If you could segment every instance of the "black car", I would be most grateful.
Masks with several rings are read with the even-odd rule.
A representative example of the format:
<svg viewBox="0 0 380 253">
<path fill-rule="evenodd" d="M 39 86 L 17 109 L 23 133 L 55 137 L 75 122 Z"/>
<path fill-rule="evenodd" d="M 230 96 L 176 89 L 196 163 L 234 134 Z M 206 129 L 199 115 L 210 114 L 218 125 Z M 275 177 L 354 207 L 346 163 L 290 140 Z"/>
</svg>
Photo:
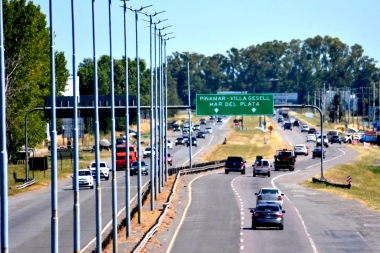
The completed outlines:
<svg viewBox="0 0 380 253">
<path fill-rule="evenodd" d="M 197 146 L 197 141 L 195 137 L 191 137 L 192 141 L 192 146 L 198 147 Z M 189 142 L 187 139 L 186 144 L 187 148 L 189 146 Z"/>
<path fill-rule="evenodd" d="M 312 152 L 312 158 L 314 159 L 315 157 L 319 157 L 319 159 L 322 155 L 322 149 L 319 147 L 315 148 Z M 323 160 L 325 157 L 325 152 L 327 151 L 323 151 Z"/>
<path fill-rule="evenodd" d="M 206 136 L 204 132 L 200 131 L 199 131 L 196 136 L 196 138 L 205 138 Z"/>
<path fill-rule="evenodd" d="M 297 120 L 296 119 L 293 123 L 293 127 L 297 127 L 295 126 L 299 127 L 299 121 Z"/>
<path fill-rule="evenodd" d="M 277 227 L 281 230 L 283 230 L 284 226 L 284 220 L 283 213 L 285 213 L 278 204 L 267 202 L 268 203 L 258 204 L 255 209 L 250 211 L 252 214 L 252 229 L 256 229 L 258 227 Z"/>
<path fill-rule="evenodd" d="M 283 118 L 281 117 L 278 118 L 278 123 L 279 123 L 283 122 Z"/>
<path fill-rule="evenodd" d="M 180 126 L 178 124 L 174 124 L 173 126 L 173 130 L 174 132 L 179 131 L 180 133 L 181 129 Z"/>
<path fill-rule="evenodd" d="M 292 130 L 292 124 L 289 122 L 285 122 L 283 126 L 285 131 L 286 130 L 289 129 L 287 130 Z"/>
<path fill-rule="evenodd" d="M 207 119 L 201 119 L 200 121 L 200 125 L 207 125 L 206 120 Z"/>
<path fill-rule="evenodd" d="M 178 137 L 175 142 L 176 147 L 178 145 L 185 145 L 185 142 L 184 138 L 180 137 Z"/>
<path fill-rule="evenodd" d="M 331 144 L 336 143 L 337 143 L 341 144 L 341 140 L 338 135 L 335 135 L 331 137 L 330 142 Z"/>
</svg>

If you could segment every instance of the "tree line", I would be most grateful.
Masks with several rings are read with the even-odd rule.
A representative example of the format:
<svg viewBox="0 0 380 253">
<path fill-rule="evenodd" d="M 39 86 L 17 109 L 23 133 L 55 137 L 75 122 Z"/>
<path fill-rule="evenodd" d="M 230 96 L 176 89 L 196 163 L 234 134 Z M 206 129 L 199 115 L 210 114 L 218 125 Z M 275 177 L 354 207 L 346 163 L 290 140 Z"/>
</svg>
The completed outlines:
<svg viewBox="0 0 380 253">
<path fill-rule="evenodd" d="M 337 38 L 316 36 L 305 40 L 294 39 L 289 42 L 277 41 L 266 42 L 240 49 L 234 48 L 227 50 L 225 55 L 221 54 L 206 56 L 200 53 L 191 54 L 175 52 L 167 57 L 168 105 L 180 105 L 188 103 L 188 74 L 187 65 L 189 61 L 191 105 L 195 105 L 196 94 L 214 94 L 219 91 L 246 91 L 250 93 L 270 93 L 298 92 L 299 103 L 306 103 L 308 94 L 314 99 L 314 91 L 319 91 L 325 83 L 332 87 L 356 89 L 372 87 L 373 82 L 379 83 L 379 70 L 374 59 L 364 55 L 364 49 L 359 45 L 348 46 Z M 25 145 L 25 116 L 31 109 L 44 106 L 44 97 L 50 96 L 50 37 L 45 14 L 30 1 L 22 0 L 3 1 L 4 26 L 5 67 L 7 142 L 9 158 L 14 157 L 21 146 Z M 35 112 L 30 114 L 28 128 L 28 141 L 30 146 L 34 147 L 46 138 L 45 127 L 48 120 L 44 118 L 42 113 Z M 80 95 L 93 95 L 93 70 L 94 64 L 91 58 L 86 58 L 78 65 L 78 74 L 80 81 Z M 110 95 L 110 56 L 104 55 L 97 60 L 98 71 L 99 95 Z M 55 51 L 56 86 L 57 96 L 62 95 L 70 73 L 66 66 L 67 62 L 63 52 Z M 141 105 L 150 104 L 150 73 L 145 60 L 141 59 L 140 64 Z M 125 91 L 125 56 L 121 59 L 114 59 L 115 94 L 123 95 Z M 128 59 L 129 92 L 132 96 L 136 94 L 136 59 Z M 104 131 L 110 129 L 108 120 L 102 119 L 100 128 Z M 124 129 L 124 119 L 117 121 L 117 130 Z M 87 122 L 87 131 L 92 131 L 89 123 Z"/>
</svg>

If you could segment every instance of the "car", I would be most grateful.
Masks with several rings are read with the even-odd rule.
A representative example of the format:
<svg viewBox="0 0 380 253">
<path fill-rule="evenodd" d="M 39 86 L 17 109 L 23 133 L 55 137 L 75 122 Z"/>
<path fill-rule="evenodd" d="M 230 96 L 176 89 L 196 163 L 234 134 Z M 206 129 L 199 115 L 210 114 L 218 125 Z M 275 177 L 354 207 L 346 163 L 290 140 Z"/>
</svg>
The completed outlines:
<svg viewBox="0 0 380 253">
<path fill-rule="evenodd" d="M 331 137 L 330 142 L 331 144 L 336 143 L 342 144 L 341 143 L 341 141 L 338 135 L 335 135 Z"/>
<path fill-rule="evenodd" d="M 189 134 L 189 130 L 187 129 L 183 129 L 182 132 L 183 135 L 188 135 Z"/>
<path fill-rule="evenodd" d="M 255 163 L 251 166 L 253 166 L 253 177 L 256 177 L 256 175 L 265 175 L 269 177 L 270 177 L 271 169 L 273 167 L 271 161 L 268 159 L 256 159 Z"/>
<path fill-rule="evenodd" d="M 197 141 L 196 137 L 191 137 L 192 141 L 192 146 L 198 147 L 197 146 Z M 188 147 L 189 146 L 189 142 L 187 139 L 186 146 Z"/>
<path fill-rule="evenodd" d="M 216 124 L 222 124 L 223 122 L 222 118 L 218 118 L 216 122 Z"/>
<path fill-rule="evenodd" d="M 104 178 L 105 180 L 109 180 L 109 174 L 110 168 L 105 161 L 99 161 L 100 178 Z M 93 178 L 96 178 L 96 163 L 94 160 L 88 167 L 91 171 Z"/>
<path fill-rule="evenodd" d="M 293 127 L 297 127 L 295 126 L 299 127 L 299 120 L 295 120 L 293 123 Z"/>
<path fill-rule="evenodd" d="M 134 161 L 134 163 L 133 161 L 130 167 L 130 174 L 131 176 L 136 175 L 137 175 L 138 171 L 138 161 Z M 141 174 L 149 175 L 148 174 L 148 164 L 144 162 L 146 161 L 141 161 L 141 165 L 140 166 L 141 170 Z"/>
<path fill-rule="evenodd" d="M 189 137 L 188 135 L 185 135 L 182 137 L 184 141 L 184 145 L 186 145 L 187 141 L 188 143 Z"/>
<path fill-rule="evenodd" d="M 206 119 L 202 118 L 201 120 L 200 118 L 200 125 L 207 125 Z"/>
<path fill-rule="evenodd" d="M 308 133 L 309 134 L 314 134 L 316 131 L 316 129 L 314 128 L 309 128 Z"/>
<path fill-rule="evenodd" d="M 81 169 L 79 170 L 78 171 L 78 178 L 79 188 L 84 187 L 90 187 L 92 190 L 94 187 L 94 179 L 92 173 L 90 169 Z M 73 190 L 74 188 L 74 177 L 72 174 L 71 178 L 72 176 L 73 182 L 72 180 Z"/>
<path fill-rule="evenodd" d="M 298 144 L 294 146 L 294 151 L 296 155 L 301 155 L 308 156 L 309 154 L 309 148 L 305 146 L 307 145 L 302 144 Z"/>
<path fill-rule="evenodd" d="M 256 205 L 262 204 L 268 202 L 274 203 L 278 205 L 282 208 L 283 204 L 283 198 L 284 194 L 280 192 L 280 190 L 276 188 L 261 188 L 258 193 L 255 193 L 256 196 L 257 194 Z"/>
<path fill-rule="evenodd" d="M 302 125 L 301 130 L 301 132 L 308 132 L 310 128 L 308 125 Z"/>
<path fill-rule="evenodd" d="M 210 133 L 211 134 L 213 130 L 212 129 L 211 127 L 206 127 L 204 131 L 206 133 Z"/>
<path fill-rule="evenodd" d="M 205 138 L 206 136 L 204 132 L 203 131 L 199 131 L 196 136 L 196 138 Z"/>
<path fill-rule="evenodd" d="M 291 121 L 289 122 L 293 124 L 296 119 L 294 117 L 290 117 L 289 121 Z"/>
<path fill-rule="evenodd" d="M 292 130 L 292 123 L 288 122 L 285 122 L 283 125 L 284 130 L 288 130 L 286 129 L 291 130 Z"/>
<path fill-rule="evenodd" d="M 280 229 L 278 230 L 283 230 L 284 226 L 284 219 L 283 215 L 285 212 L 278 204 L 272 203 L 265 203 L 257 205 L 255 209 L 250 211 L 252 214 L 252 229 L 255 229 L 254 230 L 258 227 L 277 227 Z"/>
<path fill-rule="evenodd" d="M 171 140 L 167 140 L 166 145 L 167 143 L 167 148 L 170 149 L 174 148 L 173 147 L 173 142 Z"/>
<path fill-rule="evenodd" d="M 245 164 L 246 162 L 243 157 L 239 156 L 229 156 L 226 161 L 224 168 L 225 168 L 225 174 L 229 174 L 229 172 L 240 172 L 241 174 L 245 174 Z"/>
<path fill-rule="evenodd" d="M 312 152 L 312 158 L 314 159 L 316 157 L 321 157 L 322 155 L 322 148 L 320 147 L 316 147 Z M 323 154 L 323 159 L 325 159 L 325 155 L 326 151 L 324 149 Z"/>
<path fill-rule="evenodd" d="M 328 148 L 329 144 L 328 146 L 328 140 L 326 135 L 323 135 L 323 142 L 325 147 Z M 321 146 L 321 135 L 318 139 L 317 137 L 316 145 L 317 147 Z"/>
<path fill-rule="evenodd" d="M 146 147 L 143 152 L 143 158 L 150 157 L 152 154 L 152 152 L 154 156 L 155 153 L 155 148 L 153 148 L 153 153 L 152 151 L 152 147 Z"/>
<path fill-rule="evenodd" d="M 181 129 L 179 125 L 178 124 L 174 124 L 173 127 L 173 132 L 178 132 L 176 131 L 181 132 Z"/>
<path fill-rule="evenodd" d="M 316 142 L 316 138 L 317 139 L 315 135 L 313 134 L 309 134 L 306 136 L 306 140 L 307 142 L 312 141 Z"/>
<path fill-rule="evenodd" d="M 176 147 L 178 145 L 185 145 L 185 141 L 182 137 L 178 137 L 175 142 Z"/>
<path fill-rule="evenodd" d="M 283 117 L 278 117 L 278 118 L 277 122 L 280 123 L 284 121 Z"/>
<path fill-rule="evenodd" d="M 199 131 L 201 127 L 200 124 L 195 124 L 193 127 L 194 132 L 195 131 Z"/>
</svg>

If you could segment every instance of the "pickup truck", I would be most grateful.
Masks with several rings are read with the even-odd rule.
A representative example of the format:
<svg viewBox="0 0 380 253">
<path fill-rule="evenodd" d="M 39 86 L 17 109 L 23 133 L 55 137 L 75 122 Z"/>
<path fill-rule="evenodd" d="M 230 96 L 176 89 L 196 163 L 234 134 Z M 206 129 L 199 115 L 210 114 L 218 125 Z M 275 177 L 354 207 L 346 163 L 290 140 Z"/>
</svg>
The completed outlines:
<svg viewBox="0 0 380 253">
<path fill-rule="evenodd" d="M 285 149 L 281 149 L 283 150 L 277 150 L 276 154 L 274 157 L 274 165 L 275 171 L 278 171 L 280 169 L 289 169 L 289 171 L 294 171 L 296 159 L 296 155 L 293 150 Z"/>
<path fill-rule="evenodd" d="M 231 171 L 232 172 L 241 172 L 241 174 L 245 174 L 245 165 L 246 161 L 241 157 L 237 156 L 230 156 L 227 158 L 224 168 L 225 166 L 225 174 L 227 174 Z"/>
</svg>

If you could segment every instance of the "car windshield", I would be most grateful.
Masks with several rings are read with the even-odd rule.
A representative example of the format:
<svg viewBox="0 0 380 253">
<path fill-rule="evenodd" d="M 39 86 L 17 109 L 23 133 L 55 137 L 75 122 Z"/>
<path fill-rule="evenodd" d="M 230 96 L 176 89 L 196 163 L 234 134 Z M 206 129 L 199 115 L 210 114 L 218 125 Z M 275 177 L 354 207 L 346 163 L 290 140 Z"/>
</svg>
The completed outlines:
<svg viewBox="0 0 380 253">
<path fill-rule="evenodd" d="M 91 176 L 91 172 L 89 171 L 79 171 L 78 174 L 79 172 L 79 176 Z"/>
<path fill-rule="evenodd" d="M 278 190 L 276 189 L 262 189 L 261 192 L 261 194 L 277 194 L 278 192 Z"/>
</svg>

